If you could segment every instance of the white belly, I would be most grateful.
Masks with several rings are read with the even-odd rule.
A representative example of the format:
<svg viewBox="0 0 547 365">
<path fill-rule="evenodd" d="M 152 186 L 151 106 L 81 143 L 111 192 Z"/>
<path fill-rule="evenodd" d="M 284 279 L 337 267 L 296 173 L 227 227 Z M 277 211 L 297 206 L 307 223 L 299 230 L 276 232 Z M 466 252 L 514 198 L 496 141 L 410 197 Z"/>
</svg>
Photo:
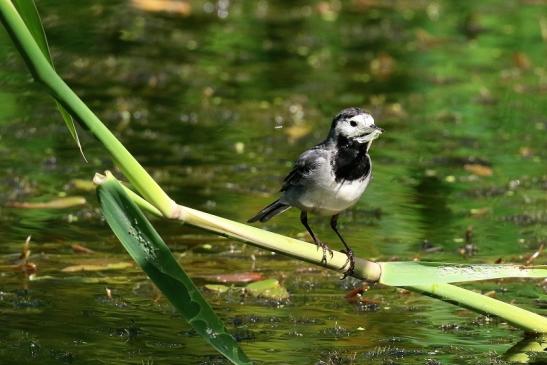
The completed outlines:
<svg viewBox="0 0 547 365">
<path fill-rule="evenodd" d="M 359 200 L 366 188 L 370 180 L 371 173 L 365 179 L 352 181 L 336 182 L 334 178 L 308 185 L 303 191 L 297 192 L 286 192 L 284 199 L 290 204 L 302 210 L 312 212 L 323 215 L 334 215 L 354 205 Z"/>
</svg>

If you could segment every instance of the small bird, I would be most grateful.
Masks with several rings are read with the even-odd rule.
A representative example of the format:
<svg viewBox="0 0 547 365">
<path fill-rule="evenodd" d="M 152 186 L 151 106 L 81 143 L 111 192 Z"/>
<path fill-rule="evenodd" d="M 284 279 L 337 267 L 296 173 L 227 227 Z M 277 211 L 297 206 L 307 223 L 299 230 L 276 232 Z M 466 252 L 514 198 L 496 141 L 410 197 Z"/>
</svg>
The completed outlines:
<svg viewBox="0 0 547 365">
<path fill-rule="evenodd" d="M 334 117 L 328 136 L 324 141 L 302 153 L 295 163 L 293 168 L 284 180 L 281 190 L 282 194 L 280 198 L 264 208 L 247 222 L 251 223 L 257 221 L 264 222 L 294 206 L 301 210 L 300 220 L 317 246 L 323 250 L 323 262 L 326 262 L 326 251 L 330 252 L 332 258 L 332 250 L 324 243 L 320 241 L 308 224 L 308 213 L 314 213 L 325 216 L 331 216 L 330 225 L 341 241 L 346 249 L 341 251 L 347 255 L 346 266 L 349 262 L 349 266 L 343 278 L 353 273 L 355 263 L 352 251 L 338 230 L 337 225 L 339 214 L 357 202 L 369 184 L 372 174 L 372 164 L 368 152 L 371 146 L 372 141 L 377 138 L 383 133 L 383 129 L 375 125 L 373 117 L 368 113 L 359 108 L 351 107 L 343 110 Z"/>
</svg>

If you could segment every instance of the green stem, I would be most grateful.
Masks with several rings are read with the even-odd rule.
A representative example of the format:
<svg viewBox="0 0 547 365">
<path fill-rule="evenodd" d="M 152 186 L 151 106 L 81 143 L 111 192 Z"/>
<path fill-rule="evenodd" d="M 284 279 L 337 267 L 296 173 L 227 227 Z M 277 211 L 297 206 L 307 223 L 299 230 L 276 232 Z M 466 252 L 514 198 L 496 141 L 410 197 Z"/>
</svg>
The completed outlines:
<svg viewBox="0 0 547 365">
<path fill-rule="evenodd" d="M 53 96 L 57 100 L 77 119 L 86 125 L 90 130 L 103 144 L 110 153 L 116 163 L 131 183 L 141 194 L 167 217 L 172 217 L 174 204 L 168 196 L 139 163 L 99 119 L 59 76 L 42 52 L 12 3 L 8 0 L 0 0 L 0 13 L 1 19 L 13 40 L 23 56 L 36 81 L 45 85 Z"/>
<path fill-rule="evenodd" d="M 530 332 L 539 333 L 547 333 L 547 319 L 540 315 L 472 291 L 450 284 L 432 284 L 428 285 L 416 285 L 405 287 L 408 289 L 426 294 L 450 302 L 458 303 L 459 305 L 470 309 L 479 312 L 497 316 L 505 320 L 515 326 Z"/>
</svg>

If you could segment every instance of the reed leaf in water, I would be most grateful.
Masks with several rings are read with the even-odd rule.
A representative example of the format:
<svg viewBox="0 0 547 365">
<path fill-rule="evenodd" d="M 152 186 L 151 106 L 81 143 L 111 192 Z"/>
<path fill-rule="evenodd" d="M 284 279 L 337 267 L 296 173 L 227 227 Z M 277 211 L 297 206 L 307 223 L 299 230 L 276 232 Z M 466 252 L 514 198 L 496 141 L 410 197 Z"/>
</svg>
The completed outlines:
<svg viewBox="0 0 547 365">
<path fill-rule="evenodd" d="M 234 364 L 252 364 L 234 338 L 227 332 L 223 324 L 188 276 L 177 262 L 167 246 L 141 211 L 131 200 L 118 181 L 112 178 L 108 178 L 96 189 L 104 217 L 115 234 L 130 255 L 195 330 L 199 334 L 217 350 Z"/>
</svg>

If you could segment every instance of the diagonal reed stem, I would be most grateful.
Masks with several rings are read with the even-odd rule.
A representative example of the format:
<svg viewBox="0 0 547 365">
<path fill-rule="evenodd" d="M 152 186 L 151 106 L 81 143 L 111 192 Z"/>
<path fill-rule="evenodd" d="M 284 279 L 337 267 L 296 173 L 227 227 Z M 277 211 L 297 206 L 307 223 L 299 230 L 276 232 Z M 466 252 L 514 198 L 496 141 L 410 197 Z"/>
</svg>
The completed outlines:
<svg viewBox="0 0 547 365">
<path fill-rule="evenodd" d="M 86 125 L 110 153 L 123 173 L 141 194 L 158 208 L 165 216 L 170 217 L 173 211 L 174 203 L 155 181 L 121 143 L 64 81 L 57 73 L 42 52 L 11 1 L 7 0 L 0 0 L 0 16 L 2 21 L 20 52 L 36 81 L 44 85 L 56 100 L 62 104 L 71 115 Z"/>
</svg>

